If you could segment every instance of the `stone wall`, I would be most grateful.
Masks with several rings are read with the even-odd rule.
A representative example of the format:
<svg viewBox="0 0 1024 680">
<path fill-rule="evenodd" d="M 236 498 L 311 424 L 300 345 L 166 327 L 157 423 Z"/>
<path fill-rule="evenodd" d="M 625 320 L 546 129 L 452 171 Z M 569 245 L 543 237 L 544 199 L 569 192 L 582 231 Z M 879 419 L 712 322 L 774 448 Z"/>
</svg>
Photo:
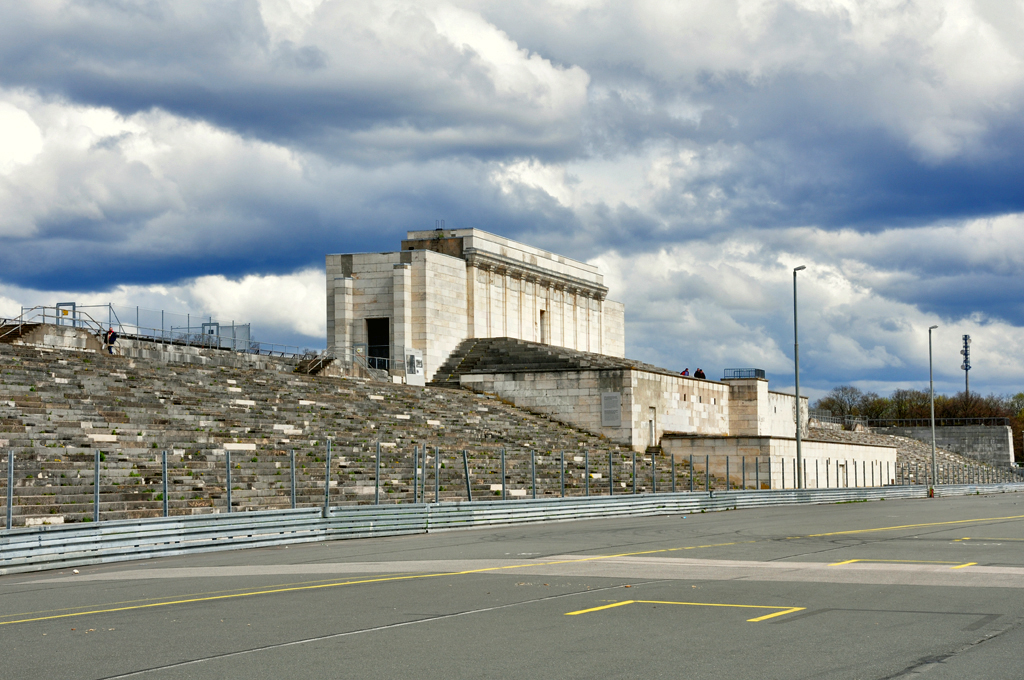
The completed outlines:
<svg viewBox="0 0 1024 680">
<path fill-rule="evenodd" d="M 601 318 L 602 326 L 601 336 L 602 340 L 601 353 L 616 357 L 625 357 L 625 332 L 624 309 L 623 303 L 605 299 L 602 303 L 603 307 Z"/>
<path fill-rule="evenodd" d="M 1009 426 L 944 426 L 935 428 L 936 446 L 992 465 L 1009 466 L 1014 462 L 1012 431 Z M 931 427 L 890 427 L 888 428 L 871 428 L 874 432 L 911 438 L 931 444 Z"/>
<path fill-rule="evenodd" d="M 91 330 L 83 328 L 50 324 L 42 324 L 18 339 L 17 344 L 35 345 L 65 349 L 92 351 L 101 351 L 102 344 Z"/>
<path fill-rule="evenodd" d="M 648 371 L 622 368 L 617 370 L 551 371 L 504 373 L 481 373 L 461 375 L 460 382 L 463 387 L 482 393 L 498 395 L 519 407 L 545 414 L 584 430 L 606 437 L 611 441 L 642 451 L 648 446 L 657 444 L 666 432 L 710 434 L 728 434 L 729 386 L 722 383 Z M 620 401 L 619 426 L 602 425 L 602 394 L 618 394 Z M 652 419 L 656 428 L 653 442 L 649 431 Z"/>
<path fill-rule="evenodd" d="M 762 378 L 724 380 L 730 386 L 729 405 L 729 433 L 735 436 L 750 436 L 795 437 L 795 397 L 791 395 L 768 391 L 768 381 Z M 806 397 L 801 398 L 803 425 L 802 435 L 806 436 L 807 426 L 808 401 Z"/>
<path fill-rule="evenodd" d="M 605 437 L 616 444 L 631 445 L 631 399 L 632 389 L 629 369 L 622 370 L 572 371 L 496 374 L 473 374 L 460 376 L 462 386 L 475 392 L 497 395 L 519 407 L 536 413 L 545 414 L 581 429 Z M 621 427 L 602 427 L 601 393 L 614 393 L 622 395 L 620 415 Z"/>
<path fill-rule="evenodd" d="M 464 261 L 429 251 L 413 251 L 411 255 L 414 272 L 412 303 L 414 314 L 412 346 L 423 351 L 425 375 L 432 375 L 468 333 L 467 306 L 467 273 Z"/>
</svg>

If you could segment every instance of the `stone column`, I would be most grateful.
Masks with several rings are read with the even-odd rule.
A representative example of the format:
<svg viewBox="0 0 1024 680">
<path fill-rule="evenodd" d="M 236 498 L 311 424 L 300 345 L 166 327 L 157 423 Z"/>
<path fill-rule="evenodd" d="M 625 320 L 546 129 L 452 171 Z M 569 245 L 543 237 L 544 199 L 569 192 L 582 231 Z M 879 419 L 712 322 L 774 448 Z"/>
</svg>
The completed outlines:
<svg viewBox="0 0 1024 680">
<path fill-rule="evenodd" d="M 412 346 L 412 279 L 411 264 L 395 264 L 393 268 L 393 309 L 391 349 L 391 375 L 405 375 L 405 349 Z"/>
<path fill-rule="evenodd" d="M 354 280 L 350 277 L 335 277 L 333 281 L 334 285 L 334 332 L 333 337 L 329 339 L 329 349 L 333 349 L 341 361 L 351 361 L 351 348 L 353 341 L 352 334 L 354 318 L 353 307 L 353 292 Z"/>
<path fill-rule="evenodd" d="M 507 270 L 501 272 L 502 280 L 502 337 L 508 337 L 512 336 L 509 330 L 509 286 L 510 278 Z"/>
</svg>

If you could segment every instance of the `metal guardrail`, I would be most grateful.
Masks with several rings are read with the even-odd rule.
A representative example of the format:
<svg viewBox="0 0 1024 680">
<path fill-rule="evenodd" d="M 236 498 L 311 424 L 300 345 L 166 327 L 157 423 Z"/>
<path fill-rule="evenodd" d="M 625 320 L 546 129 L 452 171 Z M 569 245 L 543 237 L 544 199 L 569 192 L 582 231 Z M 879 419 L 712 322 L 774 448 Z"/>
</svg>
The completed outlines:
<svg viewBox="0 0 1024 680">
<path fill-rule="evenodd" d="M 16 330 L 19 334 L 22 326 L 34 324 L 52 324 L 84 329 L 96 335 L 101 343 L 108 328 L 115 327 L 121 340 L 137 340 L 175 346 L 213 349 L 265 356 L 300 358 L 308 354 L 307 350 L 297 346 L 250 340 L 247 332 L 244 338 L 233 335 L 203 333 L 200 326 L 179 328 L 160 328 L 124 323 L 118 320 L 106 323 L 99 322 L 82 308 L 65 309 L 47 306 L 39 306 L 23 310 L 21 316 L 6 320 L 0 325 L 8 329 L 0 334 L 0 340 L 5 335 L 12 335 Z"/>
<path fill-rule="evenodd" d="M 935 418 L 935 426 L 968 426 L 972 425 L 989 426 L 1011 426 L 1011 420 L 1006 417 L 987 417 L 983 418 Z M 913 419 L 868 419 L 867 424 L 871 427 L 930 427 L 932 420 L 928 418 L 915 418 Z"/>
<path fill-rule="evenodd" d="M 280 510 L 246 513 L 99 522 L 95 524 L 43 526 L 0 531 L 0 575 L 30 571 L 227 550 L 342 539 L 393 536 L 522 523 L 688 513 L 799 504 L 816 504 L 866 500 L 926 498 L 929 488 L 917 485 L 837 489 L 688 492 L 620 497 L 586 497 L 527 500 L 515 502 L 487 501 L 332 508 L 326 517 L 319 509 Z M 934 488 L 936 496 L 947 496 L 1024 491 L 1024 485 L 1003 483 L 982 485 L 952 485 Z"/>
<path fill-rule="evenodd" d="M 724 375 L 723 380 L 735 379 L 766 378 L 766 373 L 764 369 L 748 368 L 726 368 L 724 371 Z"/>
</svg>

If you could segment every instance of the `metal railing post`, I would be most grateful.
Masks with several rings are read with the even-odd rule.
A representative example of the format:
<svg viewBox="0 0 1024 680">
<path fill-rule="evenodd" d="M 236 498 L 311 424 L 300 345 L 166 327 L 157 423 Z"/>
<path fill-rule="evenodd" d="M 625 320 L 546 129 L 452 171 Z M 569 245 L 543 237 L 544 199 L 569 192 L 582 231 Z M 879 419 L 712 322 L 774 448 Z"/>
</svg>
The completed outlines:
<svg viewBox="0 0 1024 680">
<path fill-rule="evenodd" d="M 706 485 L 705 490 L 710 492 L 711 488 L 710 485 L 711 475 L 710 477 L 709 455 L 706 455 L 705 467 L 706 479 Z"/>
<path fill-rule="evenodd" d="M 468 461 L 468 455 L 467 450 L 464 449 L 462 453 L 464 466 L 464 471 L 466 482 L 467 498 L 469 502 L 472 502 L 472 496 L 470 475 Z"/>
<path fill-rule="evenodd" d="M 652 463 L 652 493 L 657 494 L 657 479 L 656 454 L 652 451 L 651 455 Z"/>
<path fill-rule="evenodd" d="M 761 487 L 759 477 L 759 456 L 755 456 L 755 460 L 754 464 L 755 470 L 755 489 L 760 491 Z"/>
<path fill-rule="evenodd" d="M 726 454 L 726 474 L 725 479 L 726 483 L 725 487 L 727 491 L 731 489 L 730 478 L 730 456 Z"/>
<path fill-rule="evenodd" d="M 636 463 L 636 455 L 635 450 L 632 454 L 632 492 L 635 496 L 637 492 L 637 486 Z"/>
<path fill-rule="evenodd" d="M 677 489 L 676 464 L 675 456 L 676 455 L 672 454 L 671 459 L 671 488 L 673 493 L 676 493 Z"/>
<path fill-rule="evenodd" d="M 374 501 L 374 505 L 379 505 L 380 481 L 381 446 L 379 441 L 376 445 L 375 472 L 375 480 Z"/>
<path fill-rule="evenodd" d="M 325 474 L 324 497 L 324 504 L 322 512 L 322 516 L 327 519 L 330 515 L 330 487 L 331 475 L 330 471 L 332 448 L 332 441 L 329 437 L 326 442 Z"/>
<path fill-rule="evenodd" d="M 531 450 L 531 480 L 532 498 L 536 499 L 537 495 L 536 480 L 536 470 L 535 451 Z"/>
<path fill-rule="evenodd" d="M 419 481 L 418 477 L 419 449 L 417 445 L 414 445 L 413 458 L 413 479 L 412 488 L 414 496 L 413 501 L 414 505 L 418 500 L 418 485 Z"/>
<path fill-rule="evenodd" d="M 439 461 L 439 448 L 435 446 L 434 475 L 434 502 L 439 504 L 439 493 L 440 489 L 439 480 L 439 472 L 440 468 Z"/>
<path fill-rule="evenodd" d="M 741 456 L 741 483 L 740 487 L 744 490 L 746 489 L 746 456 Z"/>
<path fill-rule="evenodd" d="M 296 509 L 296 480 L 295 457 L 295 449 L 290 449 L 290 486 L 291 508 Z"/>
<path fill-rule="evenodd" d="M 608 477 L 609 481 L 609 495 L 612 496 L 614 495 L 614 485 L 613 474 L 614 470 L 613 465 L 613 453 L 610 452 L 608 455 L 608 459 L 609 473 Z"/>
<path fill-rule="evenodd" d="M 94 452 L 94 522 L 99 522 L 100 512 L 100 458 L 101 452 Z"/>
<path fill-rule="evenodd" d="M 167 451 L 162 451 L 162 489 L 163 511 L 163 517 L 169 517 L 168 491 L 168 481 L 167 477 L 168 473 L 167 462 Z"/>
<path fill-rule="evenodd" d="M 502 500 L 506 500 L 506 451 L 504 447 L 501 450 L 501 496 Z"/>
<path fill-rule="evenodd" d="M 8 454 L 7 469 L 6 517 L 6 521 L 5 528 L 9 530 L 12 528 L 13 508 L 14 467 L 14 453 L 12 449 L 9 449 Z"/>
<path fill-rule="evenodd" d="M 227 513 L 231 513 L 232 509 L 231 472 L 231 454 L 229 450 L 225 450 L 226 472 L 226 489 Z"/>
<path fill-rule="evenodd" d="M 560 489 L 561 497 L 564 498 L 565 496 L 565 472 L 564 455 L 564 451 L 560 451 Z"/>
<path fill-rule="evenodd" d="M 693 454 L 689 454 L 689 491 L 692 492 L 694 491 L 694 481 L 693 458 Z"/>
<path fill-rule="evenodd" d="M 590 478 L 589 465 L 589 450 L 585 448 L 584 452 L 585 464 L 585 495 L 589 498 L 589 482 Z"/>
</svg>

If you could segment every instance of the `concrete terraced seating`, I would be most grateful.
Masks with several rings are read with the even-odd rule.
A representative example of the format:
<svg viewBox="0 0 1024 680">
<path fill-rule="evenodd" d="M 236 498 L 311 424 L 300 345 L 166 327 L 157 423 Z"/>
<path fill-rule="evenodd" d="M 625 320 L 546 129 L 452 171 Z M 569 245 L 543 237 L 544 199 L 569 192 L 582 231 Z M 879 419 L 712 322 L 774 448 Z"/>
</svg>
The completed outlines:
<svg viewBox="0 0 1024 680">
<path fill-rule="evenodd" d="M 897 466 L 904 466 L 905 478 L 915 483 L 924 482 L 930 474 L 931 456 L 931 444 L 914 439 L 895 435 L 870 432 L 838 430 L 821 428 L 810 428 L 808 436 L 819 440 L 858 444 L 893 446 L 897 448 Z M 937 478 L 941 480 L 954 479 L 957 472 L 967 467 L 979 470 L 979 474 L 992 475 L 1006 472 L 990 465 L 948 450 L 936 447 Z"/>
<path fill-rule="evenodd" d="M 468 339 L 459 344 L 446 361 L 435 373 L 433 383 L 439 385 L 459 385 L 459 375 L 475 373 L 492 373 L 542 371 L 569 371 L 583 368 L 595 369 L 637 368 L 652 372 L 676 375 L 674 372 L 638 361 L 510 338 L 487 338 L 483 339 Z"/>
<path fill-rule="evenodd" d="M 607 458 L 614 457 L 617 492 L 632 491 L 631 453 L 592 435 L 469 391 L 418 387 L 296 374 L 289 363 L 278 370 L 200 367 L 91 353 L 0 344 L 0 468 L 6 473 L 7 451 L 15 452 L 15 524 L 89 520 L 93 516 L 93 454 L 101 452 L 100 501 L 101 519 L 151 517 L 162 513 L 161 452 L 168 452 L 168 497 L 171 515 L 226 511 L 226 453 L 232 454 L 232 511 L 290 507 L 290 452 L 295 450 L 298 506 L 322 505 L 327 437 L 332 438 L 331 491 L 333 505 L 373 502 L 376 444 L 382 444 L 381 503 L 412 502 L 413 448 L 428 448 L 426 498 L 433 500 L 433 450 L 439 447 L 441 500 L 466 499 L 461 450 L 468 450 L 474 498 L 494 498 L 501 489 L 500 450 L 505 447 L 507 487 L 512 498 L 530 496 L 530 451 L 537 452 L 537 496 L 560 495 L 559 452 L 565 452 L 567 496 L 585 492 L 584 451 L 591 457 L 592 493 L 607 493 Z M 650 490 L 651 457 L 637 453 L 638 491 Z M 659 491 L 670 488 L 669 461 L 657 455 Z M 677 466 L 679 488 L 687 486 L 685 466 Z M 0 485 L 6 495 L 5 473 Z"/>
</svg>

